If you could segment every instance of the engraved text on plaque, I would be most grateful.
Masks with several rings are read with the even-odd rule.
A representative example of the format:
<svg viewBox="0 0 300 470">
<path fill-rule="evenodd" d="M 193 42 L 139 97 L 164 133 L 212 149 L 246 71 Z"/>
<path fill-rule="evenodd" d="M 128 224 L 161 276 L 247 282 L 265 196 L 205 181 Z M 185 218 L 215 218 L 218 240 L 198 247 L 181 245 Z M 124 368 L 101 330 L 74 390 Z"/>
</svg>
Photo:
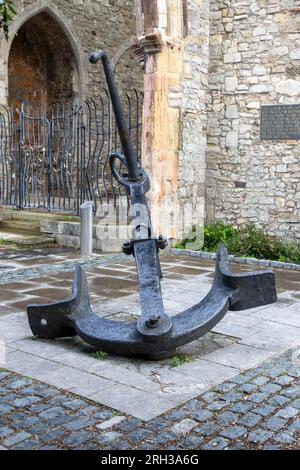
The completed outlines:
<svg viewBox="0 0 300 470">
<path fill-rule="evenodd" d="M 260 135 L 261 140 L 300 140 L 300 105 L 296 104 L 297 105 L 281 105 L 261 106 Z"/>
</svg>

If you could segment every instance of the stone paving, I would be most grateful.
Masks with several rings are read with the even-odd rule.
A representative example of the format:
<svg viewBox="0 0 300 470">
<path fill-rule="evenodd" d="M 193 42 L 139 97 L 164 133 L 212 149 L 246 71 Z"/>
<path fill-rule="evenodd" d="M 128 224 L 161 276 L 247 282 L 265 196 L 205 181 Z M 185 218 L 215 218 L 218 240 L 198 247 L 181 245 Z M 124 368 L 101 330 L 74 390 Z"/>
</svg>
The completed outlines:
<svg viewBox="0 0 300 470">
<path fill-rule="evenodd" d="M 297 445 L 297 418 L 300 398 L 299 363 L 296 352 L 283 353 L 288 349 L 300 347 L 300 273 L 277 271 L 279 299 L 276 304 L 242 312 L 229 312 L 213 331 L 196 341 L 179 349 L 172 359 L 156 362 L 107 356 L 94 350 L 77 338 L 43 341 L 34 339 L 28 327 L 25 311 L 27 304 L 50 302 L 68 297 L 71 286 L 72 270 L 79 259 L 78 253 L 68 250 L 46 251 L 40 250 L 33 253 L 5 252 L 0 259 L 0 365 L 9 372 L 1 372 L 0 395 L 0 444 L 6 448 L 142 448 L 236 448 Z M 134 320 L 140 313 L 134 262 L 119 255 L 100 255 L 87 260 L 80 260 L 87 272 L 92 306 L 97 313 L 118 320 Z M 212 282 L 214 266 L 211 261 L 166 255 L 161 258 L 164 277 L 162 288 L 166 310 L 171 316 L 197 302 L 208 292 Z M 232 266 L 237 270 L 246 269 Z"/>
<path fill-rule="evenodd" d="M 147 422 L 61 390 L 5 370 L 0 371 L 0 446 L 9 449 L 29 450 L 34 449 L 122 449 L 210 449 L 214 450 L 233 449 L 277 449 L 298 448 L 300 443 L 300 349 L 291 350 L 241 374 L 235 376 L 207 392 L 160 416 Z"/>
</svg>

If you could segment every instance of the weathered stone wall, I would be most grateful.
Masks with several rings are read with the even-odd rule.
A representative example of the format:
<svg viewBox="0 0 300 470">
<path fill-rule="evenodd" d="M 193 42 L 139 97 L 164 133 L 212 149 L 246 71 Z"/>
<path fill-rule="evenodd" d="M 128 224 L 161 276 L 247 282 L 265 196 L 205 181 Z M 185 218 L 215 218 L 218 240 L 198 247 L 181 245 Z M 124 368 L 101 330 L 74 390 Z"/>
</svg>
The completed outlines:
<svg viewBox="0 0 300 470">
<path fill-rule="evenodd" d="M 58 23 L 64 32 L 69 38 L 71 44 L 78 70 L 78 77 L 74 79 L 73 87 L 74 93 L 83 98 L 92 96 L 101 92 L 101 88 L 104 84 L 104 77 L 99 66 L 92 66 L 88 61 L 89 52 L 101 48 L 107 51 L 113 65 L 118 61 L 116 69 L 116 77 L 118 85 L 126 91 L 135 87 L 142 91 L 143 85 L 143 72 L 140 67 L 138 58 L 132 53 L 128 53 L 127 49 L 136 38 L 136 27 L 135 4 L 134 0 L 14 0 L 18 13 L 11 25 L 11 34 L 8 42 L 0 35 L 0 103 L 6 103 L 8 99 L 8 62 L 11 43 L 19 28 L 32 14 L 44 11 L 49 12 Z M 61 39 L 58 34 L 56 46 L 58 50 L 61 46 Z M 126 56 L 126 61 L 122 60 L 123 51 Z"/>
<path fill-rule="evenodd" d="M 209 44 L 209 0 L 189 0 L 187 4 L 187 16 L 188 20 L 183 57 L 183 72 L 181 86 L 181 92 L 182 96 L 180 104 L 181 114 L 181 148 L 179 158 L 179 195 L 181 203 L 191 205 L 193 216 L 193 224 L 202 225 L 204 221 L 205 211 L 205 194 L 207 123 L 207 108 L 210 98 L 208 90 Z"/>
<path fill-rule="evenodd" d="M 209 51 L 209 0 L 161 0 L 149 5 L 144 4 L 144 26 L 140 28 L 143 35 L 140 40 L 147 54 L 145 80 L 145 89 L 143 131 L 143 165 L 150 175 L 151 185 L 150 197 L 154 229 L 157 234 L 162 233 L 171 238 L 181 238 L 193 224 L 202 225 L 204 218 L 205 156 L 206 142 L 206 107 L 209 96 L 207 84 Z"/>
<path fill-rule="evenodd" d="M 210 27 L 210 64 L 209 85 L 211 93 L 211 103 L 208 110 L 207 191 L 206 211 L 208 220 L 219 219 L 238 225 L 252 223 L 266 227 L 271 234 L 291 238 L 300 238 L 299 212 L 300 208 L 300 145 L 298 141 L 260 141 L 260 107 L 264 104 L 287 104 L 300 103 L 300 0 L 211 0 Z"/>
</svg>

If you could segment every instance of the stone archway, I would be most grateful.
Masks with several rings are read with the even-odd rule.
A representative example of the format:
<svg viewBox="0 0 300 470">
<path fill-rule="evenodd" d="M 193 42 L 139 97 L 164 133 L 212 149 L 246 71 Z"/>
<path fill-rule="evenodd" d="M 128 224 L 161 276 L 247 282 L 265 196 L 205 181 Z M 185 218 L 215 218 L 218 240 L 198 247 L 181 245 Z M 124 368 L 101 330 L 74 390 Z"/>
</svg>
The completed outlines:
<svg viewBox="0 0 300 470">
<path fill-rule="evenodd" d="M 68 39 L 58 23 L 45 11 L 34 16 L 21 26 L 12 43 L 8 63 L 8 103 L 17 108 L 22 100 L 35 101 L 46 107 L 58 102 L 71 98 L 77 94 L 76 86 L 78 74 L 77 64 Z M 56 42 L 59 36 L 59 48 Z"/>
<path fill-rule="evenodd" d="M 27 78 L 30 67 L 30 61 L 33 69 L 33 64 L 40 64 L 39 77 L 35 77 L 37 89 L 41 89 L 41 93 L 36 93 L 44 96 L 42 84 L 43 80 L 43 75 L 48 68 L 48 78 L 52 85 L 52 90 L 49 95 L 56 96 L 66 96 L 70 95 L 70 88 L 72 88 L 72 94 L 82 100 L 85 98 L 85 87 L 87 79 L 87 62 L 81 50 L 79 42 L 74 35 L 71 26 L 68 21 L 50 0 L 38 0 L 37 2 L 29 6 L 16 16 L 10 28 L 10 35 L 8 41 L 0 38 L 0 74 L 3 78 L 0 82 L 0 103 L 7 104 L 11 100 L 9 96 L 9 89 L 11 82 L 9 79 L 9 74 L 17 65 L 18 55 L 24 65 L 24 54 L 22 54 L 22 42 L 21 37 L 26 39 L 30 46 L 35 52 L 29 53 L 27 59 Z M 63 72 L 69 74 L 72 86 L 67 89 L 63 90 L 64 86 L 58 84 L 63 81 L 57 79 L 53 65 L 59 66 L 66 58 L 69 63 Z M 48 52 L 47 47 L 52 45 L 52 52 L 59 52 L 56 58 L 52 53 L 52 58 L 48 57 L 50 64 L 45 65 L 46 60 L 42 58 L 43 52 L 37 50 L 37 42 L 43 43 L 44 54 Z M 53 84 L 57 81 L 56 91 L 55 92 Z M 59 47 L 55 47 L 57 44 L 57 37 L 59 37 Z M 13 57 L 16 59 L 14 63 L 10 63 Z M 64 49 L 65 55 L 62 53 L 61 49 Z M 55 37 L 55 32 L 59 35 Z M 51 103 L 53 98 L 49 98 Z"/>
</svg>

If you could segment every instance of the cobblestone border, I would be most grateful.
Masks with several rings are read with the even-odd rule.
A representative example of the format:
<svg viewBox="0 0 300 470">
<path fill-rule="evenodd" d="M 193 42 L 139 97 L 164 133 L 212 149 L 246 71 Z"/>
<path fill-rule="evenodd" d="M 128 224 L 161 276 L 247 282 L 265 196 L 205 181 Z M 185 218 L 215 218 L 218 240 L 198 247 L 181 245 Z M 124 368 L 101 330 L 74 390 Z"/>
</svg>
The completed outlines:
<svg viewBox="0 0 300 470">
<path fill-rule="evenodd" d="M 279 269 L 287 270 L 300 271 L 300 264 L 280 262 L 276 261 L 266 260 L 261 260 L 254 258 L 243 258 L 232 255 L 229 255 L 229 260 L 238 264 L 245 264 L 261 266 L 269 267 Z M 182 249 L 178 249 L 172 248 L 171 251 L 172 254 L 178 256 L 186 256 L 197 257 L 203 259 L 208 259 L 212 260 L 216 259 L 216 254 L 214 253 L 207 252 Z"/>
</svg>

